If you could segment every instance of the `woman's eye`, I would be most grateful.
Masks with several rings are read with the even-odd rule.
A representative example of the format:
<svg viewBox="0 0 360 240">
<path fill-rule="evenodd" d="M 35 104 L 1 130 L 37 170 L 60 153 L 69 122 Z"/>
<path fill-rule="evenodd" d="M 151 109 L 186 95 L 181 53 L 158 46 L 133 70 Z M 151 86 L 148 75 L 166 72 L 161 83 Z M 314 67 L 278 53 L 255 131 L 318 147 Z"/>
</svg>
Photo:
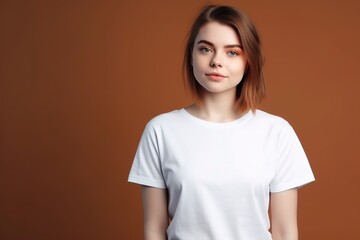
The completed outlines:
<svg viewBox="0 0 360 240">
<path fill-rule="evenodd" d="M 200 52 L 208 54 L 207 53 L 213 52 L 212 51 L 210 48 L 206 47 L 203 47 L 199 48 Z"/>
<path fill-rule="evenodd" d="M 235 56 L 239 55 L 239 53 L 235 51 L 229 51 L 227 54 L 231 56 Z"/>
</svg>

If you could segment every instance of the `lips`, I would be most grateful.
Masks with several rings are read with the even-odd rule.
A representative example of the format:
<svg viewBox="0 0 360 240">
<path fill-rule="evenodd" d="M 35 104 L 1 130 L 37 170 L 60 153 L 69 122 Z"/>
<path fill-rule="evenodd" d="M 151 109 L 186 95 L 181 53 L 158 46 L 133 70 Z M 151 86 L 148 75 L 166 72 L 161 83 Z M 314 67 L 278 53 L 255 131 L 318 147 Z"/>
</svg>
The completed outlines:
<svg viewBox="0 0 360 240">
<path fill-rule="evenodd" d="M 226 78 L 224 77 L 227 77 L 219 73 L 214 72 L 212 73 L 207 73 L 204 75 L 209 76 L 213 76 Z"/>
<path fill-rule="evenodd" d="M 211 73 L 205 73 L 206 76 L 212 80 L 216 80 L 217 81 L 221 80 L 225 78 L 227 78 L 227 76 L 225 76 L 219 73 L 213 72 Z"/>
</svg>

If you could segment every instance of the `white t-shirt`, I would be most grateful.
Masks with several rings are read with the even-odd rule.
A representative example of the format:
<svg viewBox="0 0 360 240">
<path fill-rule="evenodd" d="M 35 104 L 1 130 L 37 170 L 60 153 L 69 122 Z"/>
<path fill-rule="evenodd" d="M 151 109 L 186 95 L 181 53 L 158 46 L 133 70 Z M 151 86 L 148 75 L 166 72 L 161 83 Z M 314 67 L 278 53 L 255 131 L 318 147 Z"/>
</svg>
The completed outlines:
<svg viewBox="0 0 360 240">
<path fill-rule="evenodd" d="M 284 119 L 259 110 L 254 113 L 250 111 L 238 119 L 230 122 L 220 123 L 206 121 L 195 117 L 184 109 L 180 109 L 157 116 L 148 122 L 141 138 L 129 176 L 128 181 L 139 184 L 160 188 L 166 188 L 169 194 L 168 209 L 171 222 L 167 230 L 168 240 L 271 240 L 270 226 L 268 212 L 270 192 L 281 192 L 314 181 L 314 177 L 305 153 L 293 129 Z"/>
</svg>

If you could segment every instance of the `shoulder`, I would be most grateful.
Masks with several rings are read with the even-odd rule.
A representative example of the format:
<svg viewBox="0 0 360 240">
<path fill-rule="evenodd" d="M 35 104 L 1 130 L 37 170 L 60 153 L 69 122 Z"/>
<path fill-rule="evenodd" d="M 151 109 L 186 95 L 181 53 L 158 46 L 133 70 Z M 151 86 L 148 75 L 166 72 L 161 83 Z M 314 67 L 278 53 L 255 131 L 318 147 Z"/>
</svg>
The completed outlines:
<svg viewBox="0 0 360 240">
<path fill-rule="evenodd" d="M 256 128 L 265 130 L 270 131 L 273 133 L 286 134 L 291 134 L 295 131 L 291 125 L 287 120 L 282 117 L 273 114 L 260 110 L 256 110 L 256 111 L 253 115 L 252 121 L 254 125 Z"/>
<path fill-rule="evenodd" d="M 253 118 L 254 120 L 260 122 L 258 123 L 266 124 L 274 126 L 288 126 L 290 125 L 288 121 L 281 117 L 264 111 L 262 110 L 257 109 L 253 114 L 254 116 Z"/>
<path fill-rule="evenodd" d="M 171 124 L 176 124 L 181 118 L 181 110 L 176 109 L 168 112 L 162 113 L 152 118 L 146 125 L 147 128 L 161 128 Z"/>
</svg>

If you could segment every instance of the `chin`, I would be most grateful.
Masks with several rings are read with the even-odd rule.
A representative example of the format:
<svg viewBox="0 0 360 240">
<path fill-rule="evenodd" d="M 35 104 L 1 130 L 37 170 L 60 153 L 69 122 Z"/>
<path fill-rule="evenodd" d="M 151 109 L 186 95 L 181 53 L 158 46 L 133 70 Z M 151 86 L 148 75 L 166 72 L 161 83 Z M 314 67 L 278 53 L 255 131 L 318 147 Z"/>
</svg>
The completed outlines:
<svg viewBox="0 0 360 240">
<path fill-rule="evenodd" d="M 206 87 L 208 88 L 203 88 L 205 94 L 206 93 L 218 93 L 231 92 L 230 90 L 232 89 L 217 88 Z"/>
</svg>

